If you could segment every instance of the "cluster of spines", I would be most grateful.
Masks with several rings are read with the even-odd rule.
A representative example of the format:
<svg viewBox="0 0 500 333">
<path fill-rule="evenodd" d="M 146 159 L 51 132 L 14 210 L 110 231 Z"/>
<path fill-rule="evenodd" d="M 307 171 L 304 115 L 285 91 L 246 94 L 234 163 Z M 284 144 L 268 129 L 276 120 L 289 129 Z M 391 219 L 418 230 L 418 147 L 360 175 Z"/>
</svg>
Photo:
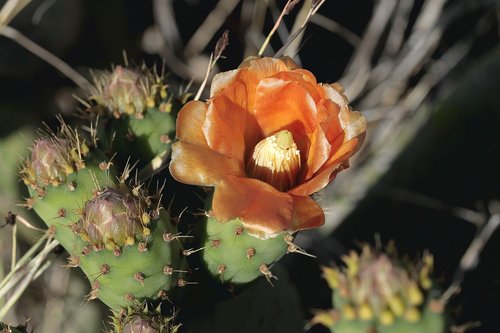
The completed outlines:
<svg viewBox="0 0 500 333">
<path fill-rule="evenodd" d="M 373 329 L 378 327 L 378 331 L 385 327 L 390 328 L 396 323 L 418 324 L 428 312 L 441 316 L 444 306 L 438 306 L 439 301 L 433 300 L 430 291 L 433 286 L 430 276 L 433 266 L 433 257 L 427 253 L 417 265 L 398 259 L 395 254 L 395 250 L 389 248 L 388 253 L 382 253 L 374 250 L 368 246 L 364 246 L 361 255 L 353 251 L 342 258 L 345 265 L 342 269 L 337 268 L 323 267 L 324 276 L 334 293 L 333 298 L 335 310 L 317 312 L 312 321 L 313 324 L 318 323 L 331 327 L 342 333 L 341 326 L 349 322 L 357 322 L 369 324 Z M 440 323 L 444 320 L 441 318 L 435 321 Z"/>
<path fill-rule="evenodd" d="M 156 107 L 163 112 L 170 112 L 172 95 L 169 96 L 163 73 L 159 75 L 156 69 L 150 70 L 143 64 L 142 66 L 132 69 L 126 67 L 118 66 L 111 71 L 97 71 L 93 73 L 94 80 L 94 84 L 91 90 L 89 100 L 105 107 L 116 119 L 126 115 L 141 119 L 144 117 L 144 113 L 147 109 Z"/>
<path fill-rule="evenodd" d="M 174 323 L 174 315 L 170 316 L 165 316 L 161 314 L 161 304 L 155 307 L 146 302 L 142 302 L 142 303 L 127 307 L 115 313 L 112 319 L 113 330 L 109 331 L 109 333 L 176 333 L 181 325 Z"/>
<path fill-rule="evenodd" d="M 35 192 L 38 197 L 43 197 L 50 186 L 56 187 L 62 184 L 66 183 L 67 177 L 77 171 L 85 168 L 85 163 L 84 158 L 89 152 L 89 147 L 86 141 L 73 129 L 61 121 L 61 126 L 58 133 L 49 132 L 45 133 L 41 133 L 40 137 L 36 139 L 31 149 L 31 158 L 26 158 L 20 171 L 21 178 L 25 184 Z M 66 184 L 71 192 L 75 185 L 70 182 Z M 34 198 L 28 201 L 28 206 L 32 205 Z"/>
<path fill-rule="evenodd" d="M 114 251 L 115 255 L 120 255 L 122 246 L 131 246 L 138 242 L 138 249 L 141 253 L 147 250 L 146 243 L 147 237 L 150 233 L 149 225 L 152 219 L 156 219 L 159 215 L 159 206 L 151 208 L 151 201 L 144 195 L 143 191 L 129 191 L 124 185 L 122 189 L 106 188 L 95 192 L 92 199 L 85 203 L 84 207 L 80 213 L 81 217 L 78 222 L 71 225 L 72 231 L 76 234 L 85 242 L 87 247 L 96 251 L 100 251 L 104 248 Z M 107 204 L 116 206 L 114 207 L 104 207 Z M 118 218 L 118 221 L 111 221 Z M 114 211 L 110 214 L 108 211 Z"/>
</svg>

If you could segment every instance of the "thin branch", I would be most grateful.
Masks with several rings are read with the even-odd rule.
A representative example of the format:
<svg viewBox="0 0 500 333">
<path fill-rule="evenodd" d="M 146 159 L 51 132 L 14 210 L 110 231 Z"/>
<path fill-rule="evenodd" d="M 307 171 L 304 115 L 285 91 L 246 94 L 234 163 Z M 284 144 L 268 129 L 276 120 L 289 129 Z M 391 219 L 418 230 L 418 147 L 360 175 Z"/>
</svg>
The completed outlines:
<svg viewBox="0 0 500 333">
<path fill-rule="evenodd" d="M 241 0 L 222 0 L 217 3 L 215 8 L 211 11 L 205 20 L 200 26 L 188 42 L 185 48 L 185 54 L 188 58 L 196 55 L 203 51 L 215 34 L 220 28 L 226 19 Z"/>
<path fill-rule="evenodd" d="M 313 17 L 326 0 L 315 0 L 311 2 L 311 7 L 306 17 L 302 23 L 299 29 L 298 29 L 292 34 L 284 45 L 278 50 L 274 56 L 277 57 L 281 57 L 284 53 L 285 51 L 304 31 L 311 18 Z"/>
<path fill-rule="evenodd" d="M 282 44 L 286 43 L 289 39 L 292 32 L 298 30 L 304 18 L 307 14 L 309 10 L 311 0 L 305 0 L 303 5 L 299 11 L 296 17 L 293 26 L 290 32 L 285 24 L 279 24 L 277 30 L 278 37 L 279 37 Z M 273 1 L 268 1 L 268 8 L 269 6 L 274 21 L 277 22 L 281 14 L 275 0 L 271 0 Z M 297 56 L 294 60 L 300 65 L 301 61 L 300 59 L 297 54 L 298 52 L 291 51 L 289 54 L 297 55 Z M 294 41 L 299 45 L 302 34 Z M 292 7 L 296 6 L 294 3 Z"/>
<path fill-rule="evenodd" d="M 408 93 L 390 113 L 391 117 L 381 125 L 370 140 L 374 144 L 364 147 L 369 153 L 358 155 L 358 161 L 366 161 L 360 167 L 350 170 L 349 181 L 345 180 L 341 175 L 337 176 L 335 190 L 345 196 L 341 203 L 337 204 L 334 212 L 327 216 L 324 232 L 330 232 L 356 207 L 356 203 L 364 197 L 368 191 L 390 167 L 400 152 L 413 137 L 427 120 L 430 113 L 429 107 L 421 109 L 410 117 L 405 117 L 409 110 L 416 110 L 421 107 L 429 91 L 437 84 L 467 55 L 471 46 L 470 39 L 458 44 L 451 48 L 438 60 L 433 63 L 426 74 L 413 90 Z M 390 131 L 385 131 L 386 127 L 391 127 Z"/>
<path fill-rule="evenodd" d="M 56 56 L 32 41 L 14 28 L 8 26 L 0 27 L 0 34 L 11 39 L 20 45 L 57 69 L 81 88 L 87 91 L 92 86 L 90 82 L 66 63 Z"/>
<path fill-rule="evenodd" d="M 404 1 L 400 1 L 397 6 L 393 24 L 392 24 L 383 53 L 389 56 L 394 56 L 399 52 L 404 41 L 404 34 L 408 27 L 409 21 L 409 16 L 414 5 L 414 0 L 408 0 Z"/>
<path fill-rule="evenodd" d="M 354 47 L 357 48 L 361 42 L 361 38 L 355 34 L 332 19 L 320 14 L 316 14 L 315 16 L 311 17 L 310 22 L 315 24 L 333 33 L 337 34 L 344 39 L 350 44 Z"/>
<path fill-rule="evenodd" d="M 36 227 L 32 224 L 25 218 L 22 216 L 18 214 L 16 214 L 16 221 L 21 223 L 26 227 L 29 229 L 42 232 L 44 232 L 47 230 Z"/>
<path fill-rule="evenodd" d="M 163 38 L 167 45 L 175 50 L 182 48 L 182 43 L 179 30 L 175 18 L 175 14 L 173 10 L 172 0 L 153 0 L 153 12 L 156 23 Z"/>
<path fill-rule="evenodd" d="M 378 4 L 370 21 L 366 29 L 360 45 L 356 50 L 351 60 L 344 73 L 342 80 L 347 96 L 352 100 L 359 96 L 367 83 L 370 76 L 371 64 L 371 59 L 376 48 L 397 4 L 398 0 L 381 0 Z"/>
<path fill-rule="evenodd" d="M 490 218 L 483 228 L 479 229 L 476 235 L 462 257 L 458 268 L 454 275 L 453 281 L 449 288 L 444 292 L 440 298 L 441 304 L 446 304 L 452 296 L 460 290 L 460 286 L 464 279 L 465 275 L 467 272 L 476 268 L 479 262 L 479 256 L 481 252 L 486 245 L 493 234 L 500 225 L 500 215 L 497 214 L 490 217 Z"/>
<path fill-rule="evenodd" d="M 8 25 L 16 15 L 32 1 L 30 0 L 8 0 L 1 9 L 0 12 L 0 27 Z"/>
<path fill-rule="evenodd" d="M 44 247 L 35 257 L 29 259 L 22 267 L 22 269 L 18 270 L 10 277 L 0 290 L 0 298 L 8 292 L 13 290 L 14 291 L 5 304 L 0 310 L 0 321 L 5 316 L 10 309 L 17 301 L 21 296 L 27 287 L 34 279 L 42 274 L 50 265 L 45 260 L 50 253 L 59 243 L 57 240 L 48 238 Z"/>
<path fill-rule="evenodd" d="M 214 51 L 210 56 L 209 61 L 204 79 L 194 99 L 196 101 L 198 101 L 208 81 L 211 72 L 214 67 L 228 45 L 229 43 L 229 31 L 225 30 L 222 36 L 221 36 L 216 44 Z"/>
<path fill-rule="evenodd" d="M 243 2 L 242 11 L 242 17 L 247 17 L 249 12 L 245 14 L 243 10 L 249 7 L 251 2 L 253 2 L 253 8 L 250 19 L 251 23 L 246 32 L 245 37 L 245 42 L 246 46 L 244 52 L 244 58 L 255 55 L 258 51 L 259 47 L 263 42 L 265 40 L 265 36 L 262 35 L 266 14 L 267 7 L 264 1 L 259 1 L 250 0 Z"/>
<path fill-rule="evenodd" d="M 485 215 L 477 211 L 461 207 L 451 206 L 445 202 L 425 195 L 405 189 L 383 184 L 385 185 L 378 185 L 376 188 L 378 194 L 383 195 L 397 201 L 404 202 L 439 211 L 447 212 L 463 220 L 471 223 L 477 227 L 482 226 L 485 222 Z"/>
<path fill-rule="evenodd" d="M 280 25 L 285 15 L 287 15 L 298 2 L 297 0 L 288 0 L 286 4 L 280 14 L 278 18 L 277 18 L 273 27 L 267 36 L 260 49 L 258 52 L 258 56 L 262 56 L 272 37 Z"/>
</svg>

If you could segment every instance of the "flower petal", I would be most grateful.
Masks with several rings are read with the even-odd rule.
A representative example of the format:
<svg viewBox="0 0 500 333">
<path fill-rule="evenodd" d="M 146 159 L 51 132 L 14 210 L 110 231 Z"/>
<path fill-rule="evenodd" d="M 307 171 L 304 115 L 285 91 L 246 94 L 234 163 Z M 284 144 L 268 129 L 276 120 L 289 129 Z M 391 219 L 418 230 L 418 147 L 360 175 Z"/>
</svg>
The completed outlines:
<svg viewBox="0 0 500 333">
<path fill-rule="evenodd" d="M 243 163 L 245 152 L 245 143 L 244 136 L 245 130 L 246 110 L 223 95 L 216 95 L 209 103 L 208 110 L 206 116 L 206 120 L 203 125 L 203 132 L 209 146 L 215 151 L 222 155 L 235 159 Z"/>
<path fill-rule="evenodd" d="M 311 178 L 324 164 L 328 159 L 331 153 L 332 148 L 325 135 L 319 127 L 311 136 L 311 140 L 310 142 L 309 149 L 307 152 L 307 162 L 299 179 L 299 184 Z"/>
<path fill-rule="evenodd" d="M 224 72 L 219 73 L 215 75 L 214 76 L 212 80 L 210 92 L 210 97 L 212 97 L 217 93 L 224 89 L 233 82 L 238 73 L 239 73 L 240 69 L 234 69 L 236 70 L 232 70 Z"/>
<path fill-rule="evenodd" d="M 291 196 L 285 193 L 277 191 L 273 186 L 255 179 L 227 176 L 216 186 L 212 204 L 212 210 L 215 218 L 220 222 L 225 222 L 237 218 L 241 218 L 245 227 L 252 235 L 259 235 L 264 238 L 282 231 L 288 228 L 292 220 L 293 212 L 293 200 Z"/>
<path fill-rule="evenodd" d="M 344 95 L 340 93 L 336 90 L 330 85 L 324 84 L 322 86 L 325 93 L 325 98 L 330 99 L 340 107 L 339 116 L 338 114 L 342 128 L 345 128 L 349 120 L 349 116 L 350 112 L 347 99 Z"/>
<path fill-rule="evenodd" d="M 178 139 L 183 141 L 189 143 L 201 146 L 208 147 L 208 145 L 202 130 L 202 127 L 204 123 L 206 114 L 208 108 L 207 104 L 199 101 L 190 101 L 181 109 L 178 115 L 176 125 L 176 134 Z"/>
<path fill-rule="evenodd" d="M 301 196 L 308 196 L 320 190 L 328 185 L 332 181 L 334 176 L 342 169 L 345 162 L 353 155 L 357 148 L 358 144 L 358 138 L 355 138 L 342 144 L 339 150 L 336 151 L 316 174 L 311 179 L 288 191 L 289 194 Z"/>
<path fill-rule="evenodd" d="M 307 196 L 292 196 L 293 200 L 293 213 L 292 224 L 287 230 L 292 232 L 301 230 L 315 228 L 320 226 L 324 224 L 325 220 L 324 212 L 322 208 L 311 198 Z"/>
<path fill-rule="evenodd" d="M 328 99 L 323 99 L 317 104 L 318 110 L 318 120 L 328 141 L 331 143 L 335 141 L 339 136 L 343 136 L 344 132 L 341 126 L 339 116 L 340 106 L 334 102 Z"/>
<path fill-rule="evenodd" d="M 311 78 L 305 79 L 304 74 L 296 70 L 292 71 L 281 72 L 274 75 L 273 74 L 273 78 L 280 79 L 286 81 L 292 81 L 298 84 L 306 90 L 316 103 L 318 103 L 322 97 L 322 92 L 317 87 L 316 82 L 310 82 Z"/>
<path fill-rule="evenodd" d="M 266 78 L 273 76 L 274 74 L 296 68 L 298 66 L 289 57 L 281 59 L 267 57 L 263 58 L 253 57 L 249 57 L 240 64 L 239 68 L 247 68 L 254 73 L 259 81 Z"/>
<path fill-rule="evenodd" d="M 294 82 L 286 81 L 273 78 L 261 80 L 257 88 L 254 114 L 265 138 L 281 130 L 286 129 L 292 132 L 294 140 L 302 154 L 307 153 L 310 143 L 310 135 L 317 129 L 317 121 L 316 116 L 317 110 L 314 101 L 304 88 Z"/>
<path fill-rule="evenodd" d="M 206 148 L 185 142 L 179 141 L 172 146 L 172 155 L 169 168 L 172 175 L 177 181 L 188 184 L 202 186 L 215 186 L 220 180 L 228 175 L 245 176 L 244 168 L 242 163 L 238 161 L 219 154 Z"/>
<path fill-rule="evenodd" d="M 367 125 L 365 117 L 359 112 L 357 111 L 352 111 L 354 112 L 350 112 L 350 116 L 349 121 L 345 128 L 345 137 L 346 135 L 345 141 L 350 140 L 353 138 L 361 136 L 366 132 Z"/>
</svg>

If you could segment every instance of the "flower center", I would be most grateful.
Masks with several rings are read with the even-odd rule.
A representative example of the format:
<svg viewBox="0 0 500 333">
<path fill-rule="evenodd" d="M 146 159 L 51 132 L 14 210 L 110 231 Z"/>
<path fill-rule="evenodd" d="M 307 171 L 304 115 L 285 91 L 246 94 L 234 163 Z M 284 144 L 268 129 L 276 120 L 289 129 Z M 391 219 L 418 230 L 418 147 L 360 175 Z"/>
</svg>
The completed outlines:
<svg viewBox="0 0 500 333">
<path fill-rule="evenodd" d="M 287 130 L 283 130 L 262 140 L 255 146 L 253 153 L 247 164 L 247 172 L 249 177 L 261 180 L 273 186 L 280 191 L 287 191 L 295 186 L 299 175 L 301 166 L 300 153 L 293 139 L 292 133 Z"/>
</svg>

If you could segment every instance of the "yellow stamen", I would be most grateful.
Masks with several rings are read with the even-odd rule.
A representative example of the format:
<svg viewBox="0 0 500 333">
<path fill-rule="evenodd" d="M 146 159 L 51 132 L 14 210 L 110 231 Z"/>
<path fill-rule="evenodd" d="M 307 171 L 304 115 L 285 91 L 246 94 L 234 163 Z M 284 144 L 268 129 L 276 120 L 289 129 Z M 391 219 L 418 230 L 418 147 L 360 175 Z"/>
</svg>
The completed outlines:
<svg viewBox="0 0 500 333">
<path fill-rule="evenodd" d="M 280 191 L 287 191 L 295 186 L 300 172 L 301 166 L 300 153 L 293 139 L 292 133 L 287 130 L 283 130 L 260 141 L 255 147 L 254 151 L 247 165 L 247 172 L 249 176 L 263 181 L 273 186 Z"/>
</svg>

